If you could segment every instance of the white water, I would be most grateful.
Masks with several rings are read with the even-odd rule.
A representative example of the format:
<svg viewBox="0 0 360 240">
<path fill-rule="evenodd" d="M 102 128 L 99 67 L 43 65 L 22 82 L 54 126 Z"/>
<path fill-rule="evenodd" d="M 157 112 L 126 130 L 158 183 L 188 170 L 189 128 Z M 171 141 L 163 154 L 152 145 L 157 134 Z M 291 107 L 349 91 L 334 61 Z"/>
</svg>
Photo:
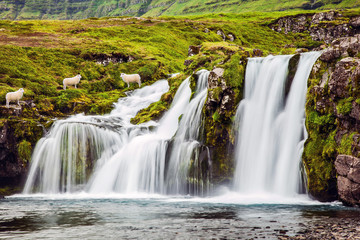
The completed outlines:
<svg viewBox="0 0 360 240">
<path fill-rule="evenodd" d="M 200 123 L 201 110 L 207 94 L 207 81 L 208 71 L 201 71 L 194 98 L 190 101 L 191 93 L 189 78 L 183 81 L 176 94 L 170 108 L 158 123 L 150 122 L 136 126 L 131 124 L 130 120 L 139 110 L 160 99 L 161 95 L 169 89 L 167 81 L 159 81 L 151 86 L 136 90 L 127 97 L 119 100 L 114 110 L 107 116 L 86 116 L 78 115 L 65 120 L 57 121 L 47 136 L 39 141 L 33 155 L 29 176 L 24 189 L 25 194 L 38 192 L 47 194 L 70 193 L 85 191 L 91 194 L 99 194 L 122 193 L 129 194 L 142 192 L 165 194 L 170 186 L 166 182 L 177 182 L 180 190 L 185 188 L 181 185 L 186 184 L 186 178 L 195 146 L 199 144 L 197 140 Z M 193 147 L 172 148 L 177 154 L 170 154 L 171 158 L 169 168 L 173 169 L 172 174 L 165 176 L 169 141 L 173 138 L 175 143 L 182 142 Z M 182 169 L 174 169 L 173 164 L 183 165 Z M 180 115 L 182 117 L 179 124 Z"/>
<path fill-rule="evenodd" d="M 301 54 L 298 68 L 292 83 L 290 91 L 285 101 L 285 83 L 288 72 L 288 64 L 291 56 L 271 56 L 264 58 L 257 58 L 249 59 L 246 71 L 245 86 L 245 97 L 238 107 L 236 120 L 239 124 L 236 157 L 236 170 L 234 178 L 234 186 L 236 191 L 247 194 L 261 193 L 276 194 L 284 196 L 293 196 L 299 192 L 300 178 L 300 162 L 304 139 L 304 115 L 307 81 L 313 65 L 320 54 L 316 52 Z"/>
<path fill-rule="evenodd" d="M 182 117 L 180 123 L 179 128 L 175 136 L 167 170 L 167 175 L 166 179 L 167 187 L 167 191 L 174 194 L 185 193 L 187 192 L 187 188 L 197 195 L 204 193 L 207 184 L 202 181 L 204 176 L 200 176 L 203 171 L 199 168 L 200 163 L 199 160 L 199 148 L 201 145 L 199 141 L 199 133 L 201 122 L 201 114 L 207 95 L 208 90 L 207 90 L 209 71 L 204 70 L 200 72 L 194 97 L 188 106 L 186 111 Z M 190 176 L 189 174 L 190 167 L 194 168 L 193 172 Z M 189 180 L 193 182 L 187 185 Z"/>
<path fill-rule="evenodd" d="M 161 80 L 151 85 L 134 91 L 128 94 L 128 96 L 120 99 L 115 105 L 115 109 L 107 116 L 89 116 L 77 115 L 65 120 L 56 121 L 48 134 L 38 142 L 34 151 L 28 178 L 25 185 L 24 193 L 40 192 L 43 193 L 54 193 L 73 192 L 78 190 L 82 190 L 92 173 L 91 169 L 98 168 L 104 164 L 124 145 L 137 135 L 149 132 L 148 128 L 152 123 L 145 124 L 138 126 L 130 125 L 130 119 L 135 116 L 138 111 L 159 100 L 162 94 L 168 91 L 169 87 L 166 80 Z"/>
</svg>

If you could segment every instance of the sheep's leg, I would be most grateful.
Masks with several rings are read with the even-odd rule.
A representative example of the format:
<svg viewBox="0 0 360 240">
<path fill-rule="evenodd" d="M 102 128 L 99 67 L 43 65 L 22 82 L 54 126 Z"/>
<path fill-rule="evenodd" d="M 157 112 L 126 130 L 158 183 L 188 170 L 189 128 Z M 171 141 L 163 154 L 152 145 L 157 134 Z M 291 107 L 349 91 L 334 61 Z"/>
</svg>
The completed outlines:
<svg viewBox="0 0 360 240">
<path fill-rule="evenodd" d="M 139 80 L 138 84 L 140 88 L 141 85 L 141 82 Z"/>
<path fill-rule="evenodd" d="M 129 82 L 127 82 L 128 87 L 129 89 Z"/>
<path fill-rule="evenodd" d="M 66 90 L 66 85 L 65 86 L 64 84 L 63 89 Z"/>
<path fill-rule="evenodd" d="M 6 107 L 9 108 L 9 100 L 6 100 Z"/>
<path fill-rule="evenodd" d="M 77 88 L 76 84 L 75 83 L 75 88 Z"/>
<path fill-rule="evenodd" d="M 18 98 L 17 103 L 19 106 L 20 108 L 21 106 L 19 102 L 19 100 Z"/>
</svg>

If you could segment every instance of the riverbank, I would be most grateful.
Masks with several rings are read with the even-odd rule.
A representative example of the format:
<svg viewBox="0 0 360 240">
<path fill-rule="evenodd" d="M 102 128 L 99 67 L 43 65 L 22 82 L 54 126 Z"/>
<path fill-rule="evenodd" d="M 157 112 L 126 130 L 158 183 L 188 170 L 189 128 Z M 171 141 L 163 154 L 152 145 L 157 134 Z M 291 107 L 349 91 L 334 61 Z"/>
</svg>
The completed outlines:
<svg viewBox="0 0 360 240">
<path fill-rule="evenodd" d="M 360 212 L 355 212 L 349 215 L 344 216 L 335 212 L 330 212 L 328 216 L 324 216 L 315 220 L 314 222 L 305 224 L 301 224 L 304 230 L 300 231 L 294 236 L 291 237 L 286 235 L 286 233 L 279 231 L 277 235 L 279 239 L 290 239 L 294 240 L 307 239 L 320 239 L 318 240 L 329 239 L 327 240 L 334 239 L 339 240 L 360 239 Z"/>
</svg>

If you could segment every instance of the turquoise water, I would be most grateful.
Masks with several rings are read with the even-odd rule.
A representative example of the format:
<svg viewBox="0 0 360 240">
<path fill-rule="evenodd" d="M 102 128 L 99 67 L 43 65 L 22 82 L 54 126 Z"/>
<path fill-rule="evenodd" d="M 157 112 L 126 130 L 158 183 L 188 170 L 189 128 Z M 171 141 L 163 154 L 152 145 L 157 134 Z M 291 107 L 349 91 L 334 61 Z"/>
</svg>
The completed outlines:
<svg viewBox="0 0 360 240">
<path fill-rule="evenodd" d="M 321 204 L 317 202 L 308 200 L 284 202 L 280 204 L 271 203 L 249 203 L 250 199 L 245 200 L 237 195 L 226 195 L 221 197 L 207 198 L 148 196 L 128 195 L 91 196 L 81 195 L 13 196 L 0 201 L 0 239 L 66 239 L 70 238 L 83 239 L 207 239 L 213 238 L 218 239 L 248 239 L 255 238 L 276 239 L 280 232 L 285 232 L 289 236 L 293 236 L 304 231 L 307 225 L 333 218 L 360 218 L 360 211 L 356 209 L 343 207 L 339 203 L 329 204 Z"/>
</svg>

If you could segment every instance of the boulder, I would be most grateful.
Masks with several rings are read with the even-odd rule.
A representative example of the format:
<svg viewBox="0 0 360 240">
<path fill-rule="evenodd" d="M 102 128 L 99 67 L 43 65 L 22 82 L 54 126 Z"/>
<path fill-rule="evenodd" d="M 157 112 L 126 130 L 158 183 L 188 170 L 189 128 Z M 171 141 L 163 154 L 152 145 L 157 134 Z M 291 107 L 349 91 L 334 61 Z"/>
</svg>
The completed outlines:
<svg viewBox="0 0 360 240">
<path fill-rule="evenodd" d="M 253 49 L 253 56 L 256 57 L 262 57 L 263 55 L 263 51 L 259 49 Z"/>
<path fill-rule="evenodd" d="M 229 41 L 233 42 L 235 39 L 234 35 L 232 34 L 228 34 L 227 37 L 229 40 Z"/>
<path fill-rule="evenodd" d="M 329 83 L 329 87 L 332 99 L 339 98 L 345 98 L 349 97 L 349 79 L 354 79 L 355 81 L 358 77 L 358 71 L 354 71 L 354 69 L 356 69 L 360 67 L 360 59 L 348 57 L 343 59 L 336 63 L 335 68 L 330 78 Z M 358 84 L 356 83 L 350 83 L 353 84 Z M 360 69 L 359 72 L 360 74 Z"/>
<path fill-rule="evenodd" d="M 224 42 L 226 40 L 226 36 L 223 31 L 219 30 L 217 31 L 217 35 L 221 36 Z"/>
<path fill-rule="evenodd" d="M 340 200 L 346 205 L 355 206 L 360 206 L 360 159 L 352 156 L 346 155 L 338 155 L 335 162 L 335 167 L 338 175 L 337 182 L 337 186 Z"/>
<path fill-rule="evenodd" d="M 356 16 L 358 17 L 353 17 L 350 21 L 350 26 L 351 26 L 355 28 L 359 28 L 360 26 L 360 16 Z"/>
<path fill-rule="evenodd" d="M 199 54 L 201 47 L 201 45 L 195 46 L 191 45 L 190 47 L 189 45 L 188 54 L 189 57 L 192 56 Z"/>
</svg>

